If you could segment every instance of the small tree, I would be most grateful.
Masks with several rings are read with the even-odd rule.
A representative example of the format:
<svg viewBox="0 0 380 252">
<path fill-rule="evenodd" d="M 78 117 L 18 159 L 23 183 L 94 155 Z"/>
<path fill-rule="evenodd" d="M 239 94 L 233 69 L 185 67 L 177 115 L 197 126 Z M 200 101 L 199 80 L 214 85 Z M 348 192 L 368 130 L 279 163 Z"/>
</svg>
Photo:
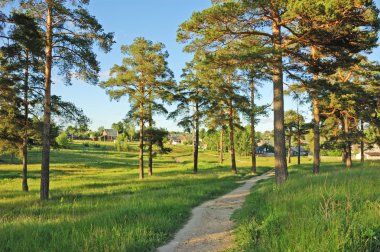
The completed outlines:
<svg viewBox="0 0 380 252">
<path fill-rule="evenodd" d="M 65 131 L 58 135 L 58 138 L 57 136 L 56 141 L 57 145 L 61 148 L 68 148 L 69 146 L 69 139 L 66 132 Z"/>
<path fill-rule="evenodd" d="M 130 114 L 132 118 L 138 118 L 140 130 L 139 143 L 140 152 L 139 159 L 140 180 L 144 178 L 144 163 L 143 159 L 144 141 L 144 129 L 145 121 L 149 119 L 149 126 L 152 127 L 152 113 L 154 106 L 153 100 L 159 98 L 166 99 L 168 95 L 167 91 L 174 85 L 171 72 L 167 65 L 168 54 L 164 49 L 163 43 L 154 43 L 145 39 L 140 37 L 135 39 L 131 45 L 122 46 L 121 51 L 126 56 L 123 60 L 122 65 L 115 65 L 110 72 L 110 78 L 106 81 L 101 83 L 101 87 L 105 88 L 110 97 L 117 100 L 124 96 L 128 96 L 132 109 Z M 149 146 L 150 174 L 152 174 L 152 150 Z"/>
<path fill-rule="evenodd" d="M 169 118 L 176 118 L 181 115 L 182 117 L 178 123 L 178 126 L 184 127 L 184 130 L 190 133 L 192 129 L 194 133 L 193 146 L 193 172 L 198 173 L 198 161 L 199 139 L 199 134 L 200 122 L 203 115 L 203 110 L 206 104 L 206 93 L 205 80 L 201 79 L 201 75 L 199 73 L 202 64 L 196 56 L 191 63 L 187 63 L 185 69 L 183 69 L 182 80 L 178 86 L 175 98 L 178 102 L 177 109 L 169 115 Z"/>
</svg>

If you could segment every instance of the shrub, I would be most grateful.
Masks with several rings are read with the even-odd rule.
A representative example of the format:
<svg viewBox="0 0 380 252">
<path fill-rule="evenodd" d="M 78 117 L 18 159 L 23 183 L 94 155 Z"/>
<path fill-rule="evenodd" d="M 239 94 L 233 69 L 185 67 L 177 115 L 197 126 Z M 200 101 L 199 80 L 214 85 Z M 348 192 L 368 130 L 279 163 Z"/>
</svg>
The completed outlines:
<svg viewBox="0 0 380 252">
<path fill-rule="evenodd" d="M 69 140 L 67 136 L 66 132 L 62 132 L 61 134 L 56 137 L 56 141 L 57 145 L 61 148 L 68 148 L 69 146 Z"/>
</svg>

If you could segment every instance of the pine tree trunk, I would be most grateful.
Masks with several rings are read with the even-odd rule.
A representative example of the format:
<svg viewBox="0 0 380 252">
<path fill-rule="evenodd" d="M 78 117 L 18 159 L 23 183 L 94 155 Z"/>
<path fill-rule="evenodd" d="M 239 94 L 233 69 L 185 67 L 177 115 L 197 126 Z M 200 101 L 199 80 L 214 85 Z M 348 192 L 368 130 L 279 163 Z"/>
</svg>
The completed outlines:
<svg viewBox="0 0 380 252">
<path fill-rule="evenodd" d="M 298 139 L 297 143 L 298 151 L 298 158 L 297 162 L 299 166 L 301 163 L 301 134 L 300 117 L 298 105 L 298 100 L 297 102 L 297 131 Z"/>
<path fill-rule="evenodd" d="M 223 128 L 221 128 L 220 135 L 220 145 L 219 143 L 220 148 L 219 159 L 219 163 L 222 164 L 224 163 L 224 155 L 223 157 L 224 151 L 224 132 Z"/>
<path fill-rule="evenodd" d="M 320 119 L 319 102 L 318 97 L 316 93 L 312 93 L 313 111 L 313 118 L 314 126 L 313 130 L 314 136 L 314 144 L 313 163 L 313 173 L 317 175 L 320 171 Z M 317 50 L 315 46 L 311 46 L 311 50 L 313 65 L 317 61 L 318 57 L 317 56 Z M 313 76 L 313 80 L 316 81 L 318 80 L 318 76 L 319 75 L 315 74 Z"/>
<path fill-rule="evenodd" d="M 28 191 L 28 182 L 27 169 L 28 161 L 27 157 L 28 151 L 28 128 L 29 124 L 28 122 L 29 106 L 28 102 L 29 84 L 29 53 L 27 49 L 25 52 L 25 59 L 24 80 L 24 132 L 22 150 L 22 161 L 23 165 L 22 182 L 22 190 L 26 192 Z"/>
<path fill-rule="evenodd" d="M 195 126 L 195 137 L 193 153 L 194 167 L 193 172 L 196 174 L 198 171 L 198 159 L 199 141 L 199 105 L 198 101 L 196 101 L 195 106 L 195 112 L 194 116 Z"/>
<path fill-rule="evenodd" d="M 140 150 L 139 157 L 139 177 L 140 179 L 144 179 L 144 159 L 143 161 L 144 153 L 143 155 L 144 149 L 144 142 L 143 138 L 144 134 L 144 106 L 143 101 L 140 101 L 139 108 L 139 120 L 140 120 L 139 124 L 140 128 L 139 143 L 139 152 Z M 144 97 L 144 88 L 142 84 L 140 86 L 140 92 L 142 97 Z"/>
<path fill-rule="evenodd" d="M 253 173 L 255 173 L 257 172 L 256 161 L 256 149 L 255 130 L 255 84 L 253 79 L 252 78 L 250 85 L 250 89 L 251 107 L 251 114 L 250 118 L 251 122 L 251 158 L 252 166 L 251 168 Z"/>
<path fill-rule="evenodd" d="M 343 144 L 342 151 L 342 164 L 346 164 L 347 152 L 347 148 L 346 144 Z M 340 118 L 341 124 L 342 134 L 344 139 L 346 139 L 345 126 L 345 122 L 344 117 L 342 117 Z"/>
<path fill-rule="evenodd" d="M 152 110 L 152 101 L 151 92 L 150 90 L 149 97 L 149 112 L 148 110 L 149 116 L 149 130 L 150 130 L 148 138 L 149 138 L 148 148 L 149 156 L 149 170 L 148 175 L 151 176 L 153 175 L 153 142 L 152 129 L 153 125 Z"/>
<path fill-rule="evenodd" d="M 320 118 L 319 105 L 319 101 L 318 99 L 315 95 L 313 98 L 313 117 L 314 126 L 313 130 L 314 136 L 314 144 L 313 163 L 313 173 L 317 175 L 320 171 Z"/>
<path fill-rule="evenodd" d="M 364 124 L 362 119 L 361 121 L 361 125 L 360 125 L 362 137 L 361 138 L 360 146 L 361 160 L 362 165 L 364 162 Z"/>
<path fill-rule="evenodd" d="M 301 163 L 301 141 L 299 137 L 298 142 L 298 157 L 297 164 L 300 165 Z"/>
<path fill-rule="evenodd" d="M 289 136 L 288 143 L 288 162 L 290 165 L 291 161 L 291 153 L 292 155 L 291 150 L 291 136 Z"/>
<path fill-rule="evenodd" d="M 233 107 L 232 94 L 233 96 L 232 83 L 230 79 L 228 81 L 230 86 L 229 89 L 228 105 L 229 113 L 229 118 L 230 138 L 230 145 L 231 163 L 231 167 L 233 174 L 237 174 L 236 159 L 234 141 L 234 128 Z"/>
<path fill-rule="evenodd" d="M 274 18 L 272 22 L 273 43 L 276 50 L 275 54 L 273 56 L 273 87 L 274 125 L 275 163 L 276 179 L 278 184 L 283 183 L 288 179 L 288 173 L 286 159 L 285 133 L 284 128 L 284 108 L 283 85 L 283 66 L 282 53 L 281 48 L 282 42 L 279 12 L 278 10 L 274 10 L 272 14 Z"/>
<path fill-rule="evenodd" d="M 344 118 L 344 129 L 346 140 L 346 154 L 345 163 L 347 168 L 350 168 L 352 165 L 351 148 L 351 143 L 348 138 L 349 136 L 349 126 L 350 128 L 349 120 L 347 115 L 345 115 Z"/>
<path fill-rule="evenodd" d="M 51 80 L 53 52 L 52 51 L 53 47 L 52 40 L 53 36 L 52 17 L 52 1 L 47 0 L 48 5 L 47 9 L 46 24 L 46 54 L 45 77 L 45 82 L 44 87 L 45 91 L 44 100 L 44 115 L 43 124 L 42 147 L 42 154 L 41 173 L 40 196 L 40 200 L 48 200 L 49 196 L 49 186 L 50 152 L 50 139 L 51 117 Z"/>
<path fill-rule="evenodd" d="M 346 164 L 347 154 L 347 149 L 345 145 L 342 150 L 342 163 L 345 164 Z"/>
</svg>

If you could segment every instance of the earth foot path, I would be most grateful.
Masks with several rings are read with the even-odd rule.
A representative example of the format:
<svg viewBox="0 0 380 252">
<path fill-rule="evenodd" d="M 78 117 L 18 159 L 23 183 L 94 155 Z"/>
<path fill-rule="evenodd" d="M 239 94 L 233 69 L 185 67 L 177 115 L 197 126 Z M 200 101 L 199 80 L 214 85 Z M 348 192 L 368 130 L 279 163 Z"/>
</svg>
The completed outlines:
<svg viewBox="0 0 380 252">
<path fill-rule="evenodd" d="M 169 243 L 163 246 L 158 249 L 159 252 L 179 252 L 224 251 L 232 245 L 233 241 L 233 223 L 230 219 L 233 212 L 241 207 L 245 200 L 246 196 L 250 194 L 250 189 L 258 182 L 256 181 L 267 179 L 274 175 L 274 172 L 270 172 L 263 175 L 251 178 L 241 186 L 231 192 L 211 201 L 208 201 L 197 207 L 192 210 L 192 217 L 184 227 L 176 234 L 174 239 Z"/>
</svg>

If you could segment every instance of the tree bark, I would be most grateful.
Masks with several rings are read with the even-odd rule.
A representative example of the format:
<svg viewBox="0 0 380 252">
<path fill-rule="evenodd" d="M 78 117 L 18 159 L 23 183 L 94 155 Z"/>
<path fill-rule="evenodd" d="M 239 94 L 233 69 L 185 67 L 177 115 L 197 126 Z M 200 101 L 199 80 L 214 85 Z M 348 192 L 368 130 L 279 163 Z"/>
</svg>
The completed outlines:
<svg viewBox="0 0 380 252">
<path fill-rule="evenodd" d="M 288 162 L 290 165 L 291 161 L 291 153 L 292 155 L 291 150 L 291 136 L 290 134 L 288 141 Z"/>
<path fill-rule="evenodd" d="M 346 164 L 347 154 L 347 149 L 345 145 L 342 149 L 342 164 Z"/>
<path fill-rule="evenodd" d="M 347 147 L 345 143 L 344 142 L 342 149 L 342 164 L 346 164 L 347 154 Z M 345 127 L 345 123 L 346 123 L 344 118 L 343 116 L 340 118 L 343 135 L 344 140 L 346 138 Z"/>
<path fill-rule="evenodd" d="M 251 125 L 251 167 L 252 173 L 256 173 L 257 172 L 256 161 L 256 149 L 255 130 L 255 84 L 253 78 L 251 79 L 250 88 L 251 110 L 251 117 L 250 115 Z"/>
<path fill-rule="evenodd" d="M 220 149 L 219 158 L 219 163 L 222 164 L 224 163 L 224 155 L 223 157 L 224 151 L 224 132 L 223 128 L 221 128 L 220 133 L 220 141 L 219 145 Z"/>
<path fill-rule="evenodd" d="M 272 23 L 273 43 L 276 50 L 273 56 L 273 88 L 274 124 L 275 164 L 276 175 L 276 179 L 278 184 L 284 183 L 288 177 L 288 173 L 286 161 L 285 131 L 284 130 L 284 109 L 283 86 L 283 65 L 282 52 L 281 45 L 282 47 L 281 27 L 280 25 L 281 21 L 278 9 L 272 11 L 273 20 Z"/>
<path fill-rule="evenodd" d="M 28 124 L 29 106 L 28 102 L 29 84 L 29 54 L 28 50 L 25 50 L 25 59 L 24 80 L 24 132 L 22 150 L 22 161 L 23 165 L 22 182 L 22 190 L 26 192 L 29 190 L 28 185 L 28 178 L 27 174 L 28 164 L 28 160 L 27 156 L 28 152 L 28 130 L 29 122 Z"/>
<path fill-rule="evenodd" d="M 298 158 L 297 162 L 299 166 L 301 163 L 301 134 L 300 117 L 298 103 L 298 99 L 297 101 L 297 131 L 298 139 L 297 143 L 298 151 Z"/>
<path fill-rule="evenodd" d="M 51 80 L 53 48 L 52 40 L 53 36 L 52 17 L 52 6 L 53 4 L 51 0 L 46 0 L 47 4 L 46 27 L 46 46 L 45 50 L 46 56 L 45 75 L 44 92 L 45 92 L 44 99 L 44 119 L 43 124 L 42 147 L 41 177 L 40 192 L 40 200 L 49 200 L 49 186 L 50 152 L 50 139 L 51 117 Z"/>
<path fill-rule="evenodd" d="M 153 125 L 152 110 L 152 102 L 151 91 L 149 91 L 149 112 L 148 110 L 149 116 L 149 130 L 150 130 L 148 138 L 149 143 L 148 144 L 149 162 L 149 170 L 148 175 L 151 176 L 153 175 L 153 142 L 152 129 Z"/>
<path fill-rule="evenodd" d="M 313 110 L 313 118 L 314 126 L 313 130 L 314 134 L 314 144 L 313 163 L 313 173 L 317 175 L 320 171 L 320 119 L 319 102 L 317 94 L 315 92 L 312 94 Z M 317 50 L 315 46 L 311 46 L 311 50 L 313 65 L 317 60 Z M 316 81 L 318 80 L 318 76 L 317 74 L 313 74 L 313 80 Z"/>
<path fill-rule="evenodd" d="M 195 137 L 193 153 L 194 167 L 193 171 L 195 175 L 198 171 L 198 160 L 199 142 L 199 103 L 197 100 L 195 103 L 195 112 L 194 116 L 195 126 Z"/>
<path fill-rule="evenodd" d="M 231 163 L 231 167 L 233 174 L 237 174 L 236 159 L 234 141 L 234 120 L 233 115 L 234 117 L 233 110 L 233 97 L 232 83 L 230 79 L 230 77 L 228 77 L 229 91 L 228 104 L 229 114 L 229 118 L 230 138 L 230 145 Z"/>
<path fill-rule="evenodd" d="M 144 104 L 142 100 L 141 99 L 139 106 L 139 117 L 140 122 L 139 123 L 140 127 L 139 144 L 139 152 L 140 150 L 139 157 L 139 177 L 140 179 L 144 179 L 144 159 L 143 161 L 144 153 L 143 155 L 144 149 L 144 141 L 143 137 L 144 133 Z M 140 84 L 140 89 L 141 97 L 144 97 L 145 93 L 144 87 L 143 84 Z"/>
<path fill-rule="evenodd" d="M 346 114 L 344 117 L 344 129 L 346 141 L 346 156 L 345 163 L 347 168 L 353 167 L 352 166 L 351 143 L 352 142 L 348 139 L 349 137 L 349 129 L 350 125 L 348 116 Z"/>
<path fill-rule="evenodd" d="M 364 124 L 362 119 L 361 122 L 360 126 L 361 130 L 361 134 L 362 134 L 361 138 L 360 147 L 361 158 L 361 162 L 363 165 L 364 161 Z"/>
<path fill-rule="evenodd" d="M 313 116 L 314 126 L 313 130 L 314 134 L 314 144 L 313 163 L 313 173 L 317 175 L 320 171 L 320 118 L 319 105 L 319 101 L 315 94 L 313 100 Z"/>
</svg>

